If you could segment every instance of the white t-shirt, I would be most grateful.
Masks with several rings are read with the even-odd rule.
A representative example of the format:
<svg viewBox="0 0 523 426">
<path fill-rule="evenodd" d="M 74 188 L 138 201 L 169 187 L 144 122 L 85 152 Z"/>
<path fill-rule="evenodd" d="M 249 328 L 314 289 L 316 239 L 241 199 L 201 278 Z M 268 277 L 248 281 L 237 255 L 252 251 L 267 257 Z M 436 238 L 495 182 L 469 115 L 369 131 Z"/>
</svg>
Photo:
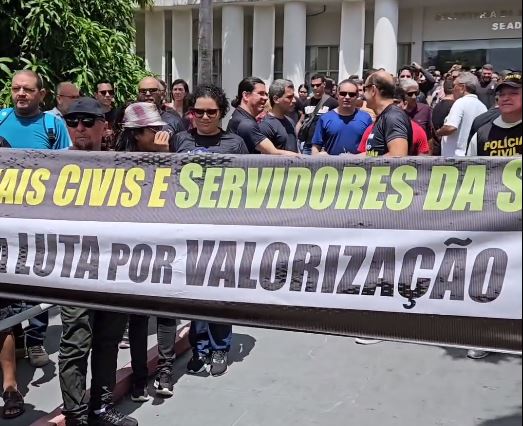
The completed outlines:
<svg viewBox="0 0 523 426">
<path fill-rule="evenodd" d="M 445 157 L 464 156 L 465 154 L 468 140 L 473 123 L 476 118 L 487 111 L 486 106 L 478 99 L 477 95 L 469 94 L 457 100 L 453 105 L 449 114 L 445 120 L 445 125 L 451 126 L 459 129 L 451 135 L 442 138 L 441 149 L 441 155 Z"/>
<path fill-rule="evenodd" d="M 522 119 L 514 123 L 508 123 L 503 120 L 501 116 L 497 118 L 496 118 L 493 122 L 495 126 L 505 129 L 510 129 L 519 125 L 522 123 Z M 467 156 L 477 156 L 477 150 L 478 134 L 476 133 L 471 140 L 468 152 L 467 151 Z"/>
</svg>

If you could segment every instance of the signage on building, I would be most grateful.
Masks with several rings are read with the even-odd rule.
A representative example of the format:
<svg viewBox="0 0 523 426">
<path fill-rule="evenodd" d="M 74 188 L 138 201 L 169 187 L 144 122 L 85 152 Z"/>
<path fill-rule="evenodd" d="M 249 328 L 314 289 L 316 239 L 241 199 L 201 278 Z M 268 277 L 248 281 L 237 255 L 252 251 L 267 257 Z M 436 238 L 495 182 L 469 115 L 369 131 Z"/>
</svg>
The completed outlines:
<svg viewBox="0 0 523 426">
<path fill-rule="evenodd" d="M 516 14 L 516 10 L 490 10 L 468 11 L 450 12 L 439 13 L 435 15 L 435 21 L 440 21 L 473 20 L 494 19 L 521 17 L 522 15 L 522 10 L 520 9 Z"/>
<path fill-rule="evenodd" d="M 515 21 L 511 22 L 497 22 L 493 23 L 491 27 L 493 31 L 508 30 L 521 30 L 522 28 L 522 22 L 520 21 Z"/>
</svg>

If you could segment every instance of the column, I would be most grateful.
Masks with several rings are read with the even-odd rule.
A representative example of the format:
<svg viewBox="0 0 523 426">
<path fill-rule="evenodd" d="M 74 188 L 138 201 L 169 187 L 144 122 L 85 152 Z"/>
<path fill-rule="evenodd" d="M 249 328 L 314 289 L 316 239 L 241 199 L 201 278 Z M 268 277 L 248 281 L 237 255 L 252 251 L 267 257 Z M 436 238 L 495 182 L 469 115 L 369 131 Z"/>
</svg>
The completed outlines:
<svg viewBox="0 0 523 426">
<path fill-rule="evenodd" d="M 191 10 L 174 10 L 172 16 L 172 43 L 173 79 L 181 78 L 187 81 L 190 87 L 192 87 L 193 69 L 193 23 Z"/>
<path fill-rule="evenodd" d="M 222 86 L 228 97 L 232 100 L 237 96 L 238 85 L 244 77 L 244 10 L 243 6 L 229 5 L 225 5 L 222 10 Z"/>
<path fill-rule="evenodd" d="M 413 9 L 412 26 L 412 54 L 411 61 L 416 62 L 422 65 L 423 59 L 423 43 L 424 21 L 424 8 L 421 6 L 417 6 Z"/>
<path fill-rule="evenodd" d="M 398 50 L 397 43 L 399 11 L 399 7 L 398 0 L 375 0 L 375 17 L 374 40 L 374 44 L 373 67 L 378 69 L 383 68 L 391 73 L 396 74 L 397 70 L 397 62 Z"/>
<path fill-rule="evenodd" d="M 151 72 L 155 74 L 162 79 L 165 79 L 166 67 L 165 44 L 165 19 L 163 11 L 147 11 L 145 15 L 145 58 L 146 68 Z"/>
<path fill-rule="evenodd" d="M 275 6 L 254 6 L 253 31 L 253 76 L 261 78 L 268 86 L 273 82 L 274 66 L 275 36 Z"/>
<path fill-rule="evenodd" d="M 342 5 L 341 22 L 339 74 L 339 81 L 346 79 L 351 75 L 359 75 L 362 79 L 364 58 L 365 24 L 365 0 L 361 1 L 349 1 L 345 0 Z"/>
<path fill-rule="evenodd" d="M 307 11 L 305 2 L 286 2 L 284 10 L 284 39 L 283 68 L 284 78 L 292 81 L 296 87 L 296 91 L 300 84 L 304 83 L 305 75 L 306 43 Z"/>
</svg>

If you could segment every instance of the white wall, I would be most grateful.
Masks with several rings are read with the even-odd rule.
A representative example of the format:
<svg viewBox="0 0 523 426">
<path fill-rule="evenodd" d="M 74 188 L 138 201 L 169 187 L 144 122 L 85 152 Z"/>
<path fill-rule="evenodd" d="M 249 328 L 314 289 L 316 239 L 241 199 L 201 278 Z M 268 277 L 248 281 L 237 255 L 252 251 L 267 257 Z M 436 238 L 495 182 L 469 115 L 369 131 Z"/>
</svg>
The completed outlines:
<svg viewBox="0 0 523 426">
<path fill-rule="evenodd" d="M 309 16 L 307 19 L 307 46 L 324 46 L 333 45 L 338 46 L 340 41 L 341 24 L 340 11 L 329 11 L 329 12 L 316 16 Z"/>
</svg>

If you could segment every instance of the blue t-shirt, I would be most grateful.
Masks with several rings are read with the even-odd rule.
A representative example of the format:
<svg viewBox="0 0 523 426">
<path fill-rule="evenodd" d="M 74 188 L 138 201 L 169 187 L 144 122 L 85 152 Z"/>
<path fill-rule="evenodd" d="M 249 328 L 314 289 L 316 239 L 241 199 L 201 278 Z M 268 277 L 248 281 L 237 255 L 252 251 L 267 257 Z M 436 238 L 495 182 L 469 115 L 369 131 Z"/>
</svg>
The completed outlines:
<svg viewBox="0 0 523 426">
<path fill-rule="evenodd" d="M 0 113 L 0 136 L 3 137 L 12 148 L 25 149 L 68 149 L 71 145 L 71 140 L 66 127 L 64 120 L 54 117 L 54 127 L 56 138 L 55 142 L 51 143 L 45 124 L 44 118 L 46 113 L 41 113 L 33 117 L 18 117 L 14 111 L 2 110 Z M 8 114 L 7 118 L 4 120 L 6 114 Z"/>
<path fill-rule="evenodd" d="M 330 155 L 339 155 L 345 153 L 357 154 L 359 144 L 365 131 L 372 123 L 372 117 L 366 112 L 358 110 L 351 116 L 343 116 L 334 110 L 322 115 L 317 126 L 312 143 L 317 146 L 323 148 Z"/>
</svg>

